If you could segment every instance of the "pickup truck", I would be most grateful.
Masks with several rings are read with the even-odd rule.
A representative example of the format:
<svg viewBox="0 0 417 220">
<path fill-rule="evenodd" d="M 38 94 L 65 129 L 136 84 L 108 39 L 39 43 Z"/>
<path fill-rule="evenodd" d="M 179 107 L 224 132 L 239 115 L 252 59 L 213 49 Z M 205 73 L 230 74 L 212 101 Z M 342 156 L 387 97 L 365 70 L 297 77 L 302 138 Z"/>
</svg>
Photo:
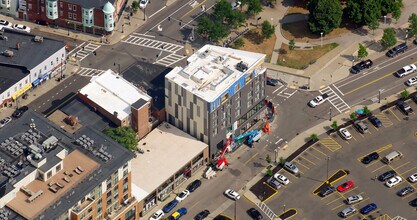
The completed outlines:
<svg viewBox="0 0 417 220">
<path fill-rule="evenodd" d="M 370 68 L 371 66 L 372 68 L 373 62 L 373 61 L 369 59 L 365 61 L 362 61 L 351 68 L 350 71 L 351 73 L 356 74 L 360 72 L 361 70 Z"/>
<path fill-rule="evenodd" d="M 405 115 L 408 115 L 413 112 L 413 110 L 406 102 L 400 100 L 400 102 L 399 100 L 396 104 L 398 109 L 399 108 Z"/>
<path fill-rule="evenodd" d="M 323 103 L 327 100 L 329 96 L 325 93 L 323 94 L 322 94 L 316 97 L 309 102 L 308 105 L 313 108 Z"/>
</svg>

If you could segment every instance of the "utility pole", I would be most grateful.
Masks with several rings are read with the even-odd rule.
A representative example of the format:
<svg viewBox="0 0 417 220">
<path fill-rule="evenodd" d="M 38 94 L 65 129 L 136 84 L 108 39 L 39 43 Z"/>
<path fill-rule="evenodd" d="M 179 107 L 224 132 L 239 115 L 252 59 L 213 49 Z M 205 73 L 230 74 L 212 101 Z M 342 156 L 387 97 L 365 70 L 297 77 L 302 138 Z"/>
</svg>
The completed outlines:
<svg viewBox="0 0 417 220">
<path fill-rule="evenodd" d="M 329 121 L 332 121 L 332 107 L 330 106 L 329 110 L 329 114 L 330 116 Z"/>
<path fill-rule="evenodd" d="M 329 166 L 330 156 L 327 156 L 326 160 L 327 162 L 327 176 L 326 183 L 330 183 L 328 182 L 329 176 Z"/>
</svg>

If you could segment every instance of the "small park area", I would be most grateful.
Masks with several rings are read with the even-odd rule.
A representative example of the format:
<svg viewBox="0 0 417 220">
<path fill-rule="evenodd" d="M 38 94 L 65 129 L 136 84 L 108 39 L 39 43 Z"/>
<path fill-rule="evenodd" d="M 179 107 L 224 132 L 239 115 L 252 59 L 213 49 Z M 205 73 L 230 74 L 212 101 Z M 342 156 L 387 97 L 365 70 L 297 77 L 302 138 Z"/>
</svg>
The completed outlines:
<svg viewBox="0 0 417 220">
<path fill-rule="evenodd" d="M 254 28 L 256 29 L 251 29 L 248 33 L 244 34 L 242 38 L 241 38 L 244 42 L 243 46 L 239 47 L 239 49 L 243 50 L 248 51 L 266 54 L 266 62 L 270 62 L 276 39 L 276 35 L 272 35 L 269 39 L 264 38 L 261 33 L 261 29 L 259 28 Z"/>
</svg>

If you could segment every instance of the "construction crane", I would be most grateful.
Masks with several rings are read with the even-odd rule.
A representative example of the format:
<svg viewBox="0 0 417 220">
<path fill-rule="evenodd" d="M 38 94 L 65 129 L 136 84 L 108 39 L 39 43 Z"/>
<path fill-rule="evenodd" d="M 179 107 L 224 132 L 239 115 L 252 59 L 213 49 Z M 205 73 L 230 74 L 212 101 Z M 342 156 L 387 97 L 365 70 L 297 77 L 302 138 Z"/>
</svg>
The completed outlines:
<svg viewBox="0 0 417 220">
<path fill-rule="evenodd" d="M 244 138 L 248 137 L 248 141 L 247 139 L 248 144 L 252 144 L 254 140 L 255 141 L 259 140 L 259 139 L 261 135 L 261 134 L 258 130 L 255 130 L 242 134 L 235 138 L 234 139 L 235 142 L 239 142 L 240 141 Z"/>
</svg>

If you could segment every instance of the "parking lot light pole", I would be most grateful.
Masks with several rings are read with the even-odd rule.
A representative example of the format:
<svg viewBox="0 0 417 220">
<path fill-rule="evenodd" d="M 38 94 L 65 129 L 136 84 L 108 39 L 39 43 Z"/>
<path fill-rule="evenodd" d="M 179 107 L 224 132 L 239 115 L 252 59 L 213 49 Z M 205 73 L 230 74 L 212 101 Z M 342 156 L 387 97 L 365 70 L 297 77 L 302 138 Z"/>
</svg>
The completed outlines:
<svg viewBox="0 0 417 220">
<path fill-rule="evenodd" d="M 323 40 L 322 42 L 323 32 L 320 33 L 321 37 L 320 39 L 321 43 L 321 48 L 323 45 Z"/>
<path fill-rule="evenodd" d="M 287 212 L 286 211 L 286 205 L 284 203 L 283 208 L 284 212 L 283 213 Z"/>
<path fill-rule="evenodd" d="M 327 174 L 326 183 L 330 183 L 328 182 L 329 176 L 329 166 L 330 156 L 327 156 L 326 161 L 327 159 L 327 164 L 326 162 L 327 166 Z"/>
</svg>

